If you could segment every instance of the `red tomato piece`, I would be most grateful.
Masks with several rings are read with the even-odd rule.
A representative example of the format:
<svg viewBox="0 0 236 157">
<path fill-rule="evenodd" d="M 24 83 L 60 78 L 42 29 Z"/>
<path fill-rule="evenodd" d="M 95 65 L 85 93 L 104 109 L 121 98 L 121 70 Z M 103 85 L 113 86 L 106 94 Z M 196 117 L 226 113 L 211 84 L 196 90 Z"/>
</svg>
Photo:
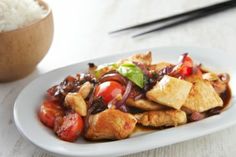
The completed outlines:
<svg viewBox="0 0 236 157">
<path fill-rule="evenodd" d="M 180 57 L 182 58 L 181 62 L 186 66 L 192 67 L 193 66 L 193 62 L 192 59 L 187 55 L 189 54 L 184 54 Z"/>
<path fill-rule="evenodd" d="M 188 76 L 192 74 L 192 67 L 182 66 L 184 67 L 181 67 L 179 72 L 181 76 Z"/>
<path fill-rule="evenodd" d="M 71 142 L 76 140 L 80 135 L 84 127 L 84 123 L 83 120 L 79 114 L 75 113 L 70 113 L 61 118 L 57 118 L 55 123 L 55 127 L 54 130 L 60 139 Z"/>
<path fill-rule="evenodd" d="M 119 94 L 123 94 L 125 90 L 125 88 L 119 83 L 115 81 L 107 81 L 105 82 L 104 82 L 97 86 L 97 88 L 95 90 L 95 97 L 99 97 L 101 96 L 106 104 L 107 104 L 112 100 Z"/>
<path fill-rule="evenodd" d="M 179 71 L 180 75 L 186 77 L 184 76 L 188 76 L 192 74 L 193 68 L 193 62 L 191 58 L 186 54 L 183 54 L 180 58 L 181 65 Z"/>
<path fill-rule="evenodd" d="M 54 128 L 54 123 L 57 116 L 62 116 L 64 114 L 62 109 L 60 105 L 57 101 L 53 101 L 45 100 L 41 106 L 40 107 L 39 114 L 39 118 L 42 123 L 51 128 Z"/>
</svg>

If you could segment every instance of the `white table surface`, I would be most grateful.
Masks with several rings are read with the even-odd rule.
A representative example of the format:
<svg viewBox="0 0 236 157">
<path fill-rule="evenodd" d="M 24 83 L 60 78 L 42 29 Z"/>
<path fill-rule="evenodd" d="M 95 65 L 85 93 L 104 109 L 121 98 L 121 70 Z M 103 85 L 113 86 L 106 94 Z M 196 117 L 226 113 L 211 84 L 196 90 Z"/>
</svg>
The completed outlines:
<svg viewBox="0 0 236 157">
<path fill-rule="evenodd" d="M 106 33 L 116 28 L 141 22 L 191 9 L 195 7 L 202 6 L 216 2 L 220 0 L 130 0 L 109 0 L 97 1 L 75 0 L 47 0 L 53 9 L 55 25 L 55 34 L 52 46 L 48 53 L 32 74 L 25 78 L 14 82 L 8 83 L 0 84 L 0 157 L 51 157 L 54 156 L 36 147 L 22 137 L 18 132 L 14 124 L 13 115 L 13 105 L 16 98 L 23 87 L 30 81 L 42 74 L 53 69 L 92 58 L 146 48 L 164 46 L 191 46 L 222 49 L 225 53 L 236 53 L 236 9 L 232 10 L 200 20 L 178 27 L 146 36 L 141 38 L 135 39 L 130 38 L 131 33 L 129 32 L 114 36 L 110 36 Z M 142 157 L 146 156 L 151 157 L 155 156 L 166 157 L 189 157 L 204 157 L 213 156 L 218 157 L 235 156 L 236 152 L 236 126 L 202 137 L 184 142 L 140 153 L 129 155 L 129 157 Z"/>
</svg>

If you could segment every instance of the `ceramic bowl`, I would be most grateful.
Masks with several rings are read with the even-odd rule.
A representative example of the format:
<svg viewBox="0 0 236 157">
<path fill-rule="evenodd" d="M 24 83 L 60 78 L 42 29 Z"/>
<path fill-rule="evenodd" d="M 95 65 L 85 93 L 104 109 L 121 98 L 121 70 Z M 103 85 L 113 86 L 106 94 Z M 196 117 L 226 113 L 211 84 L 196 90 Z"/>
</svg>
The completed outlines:
<svg viewBox="0 0 236 157">
<path fill-rule="evenodd" d="M 53 19 L 52 12 L 48 4 L 41 0 L 38 0 L 39 4 L 48 11 L 45 17 L 39 20 L 38 20 L 31 24 L 15 30 L 3 32 L 0 32 L 0 82 L 16 80 L 21 78 L 27 75 L 33 71 L 37 65 L 43 58 L 48 51 L 52 43 L 54 27 L 53 26 Z"/>
</svg>

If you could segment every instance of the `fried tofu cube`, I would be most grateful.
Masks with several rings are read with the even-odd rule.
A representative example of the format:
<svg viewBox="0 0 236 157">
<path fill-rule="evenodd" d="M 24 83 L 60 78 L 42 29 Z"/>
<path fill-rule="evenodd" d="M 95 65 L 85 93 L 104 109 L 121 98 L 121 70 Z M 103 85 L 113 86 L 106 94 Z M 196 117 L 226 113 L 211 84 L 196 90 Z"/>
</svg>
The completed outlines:
<svg viewBox="0 0 236 157">
<path fill-rule="evenodd" d="M 126 105 L 129 106 L 137 108 L 143 110 L 148 111 L 157 110 L 161 110 L 166 109 L 166 106 L 161 105 L 152 101 L 146 100 L 148 99 L 144 99 L 134 100 L 129 98 L 126 102 Z"/>
<path fill-rule="evenodd" d="M 184 107 L 193 112 L 203 112 L 216 107 L 223 106 L 223 102 L 222 100 L 214 89 L 209 81 L 205 80 L 197 79 L 193 84 L 193 86 L 188 97 L 183 106 Z"/>
<path fill-rule="evenodd" d="M 164 110 L 162 111 L 152 111 L 136 114 L 134 115 L 137 120 L 137 124 L 138 123 L 144 126 L 154 127 L 171 126 L 175 126 L 179 125 L 184 124 L 187 122 L 187 118 L 186 113 L 180 110 Z"/>
<path fill-rule="evenodd" d="M 182 80 L 172 77 L 165 75 L 160 82 L 157 83 L 151 90 L 146 93 L 146 96 L 148 99 L 166 106 L 171 107 L 176 109 L 180 109 L 184 103 L 188 96 L 192 86 L 192 83 Z"/>
<path fill-rule="evenodd" d="M 87 114 L 87 105 L 83 97 L 80 93 L 68 93 L 65 98 L 65 105 L 69 107 L 76 112 L 82 116 L 86 116 Z"/>
</svg>

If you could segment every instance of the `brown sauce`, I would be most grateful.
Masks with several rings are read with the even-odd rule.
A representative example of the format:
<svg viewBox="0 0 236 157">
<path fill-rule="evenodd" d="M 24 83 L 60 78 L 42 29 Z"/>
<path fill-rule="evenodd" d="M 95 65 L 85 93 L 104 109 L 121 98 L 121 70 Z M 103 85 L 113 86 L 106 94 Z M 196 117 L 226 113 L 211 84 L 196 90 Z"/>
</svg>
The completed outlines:
<svg viewBox="0 0 236 157">
<path fill-rule="evenodd" d="M 134 132 L 134 133 L 138 132 L 142 132 L 147 131 L 145 132 L 152 131 L 156 131 L 168 128 L 170 127 L 152 127 L 150 126 L 146 127 L 148 126 L 143 126 L 139 124 L 136 124 L 136 126 Z"/>
<path fill-rule="evenodd" d="M 227 90 L 220 95 L 220 96 L 224 103 L 223 106 L 222 110 L 224 110 L 228 108 L 232 97 L 231 89 L 230 88 L 228 84 L 226 89 Z"/>
</svg>

